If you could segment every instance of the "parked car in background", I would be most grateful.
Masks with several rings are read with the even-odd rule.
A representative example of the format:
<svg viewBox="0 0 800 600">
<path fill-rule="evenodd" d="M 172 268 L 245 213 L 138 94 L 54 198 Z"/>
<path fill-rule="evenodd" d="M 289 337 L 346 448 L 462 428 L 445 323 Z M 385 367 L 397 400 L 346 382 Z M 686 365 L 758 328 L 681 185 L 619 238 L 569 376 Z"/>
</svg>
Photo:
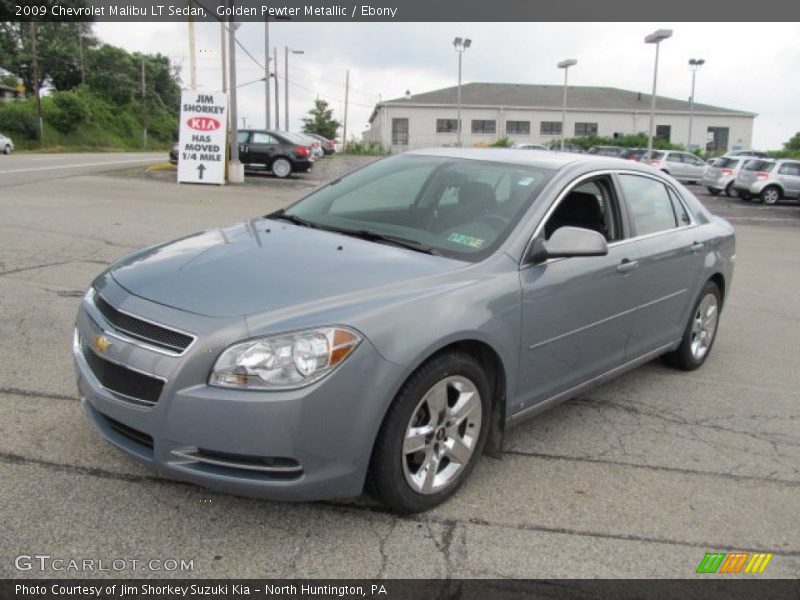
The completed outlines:
<svg viewBox="0 0 800 600">
<path fill-rule="evenodd" d="M 4 135 L 4 134 L 0 133 L 0 151 L 4 154 L 10 154 L 14 150 L 14 146 L 13 142 L 10 137 Z"/>
<path fill-rule="evenodd" d="M 334 154 L 335 150 L 335 145 L 334 141 L 327 138 L 318 134 L 310 133 L 306 135 L 318 140 L 321 144 L 324 155 L 328 156 Z"/>
<path fill-rule="evenodd" d="M 683 182 L 691 183 L 695 183 L 699 181 L 704 177 L 708 164 L 693 154 L 681 151 L 652 151 L 648 157 L 642 159 L 643 162 L 647 162 L 653 166 L 666 173 Z"/>
<path fill-rule="evenodd" d="M 287 178 L 294 172 L 305 172 L 312 168 L 313 162 L 310 146 L 302 139 L 293 134 L 279 131 L 240 129 L 238 134 L 239 157 L 246 170 L 270 171 L 278 178 Z"/>
<path fill-rule="evenodd" d="M 738 196 L 733 186 L 735 180 L 739 172 L 745 164 L 754 158 L 747 156 L 724 156 L 716 158 L 708 168 L 700 184 L 705 186 L 712 195 L 718 195 L 724 192 L 726 196 L 731 197 Z"/>
<path fill-rule="evenodd" d="M 542 150 L 549 151 L 548 147 L 540 144 L 528 143 L 515 143 L 510 147 L 514 149 L 535 150 Z"/>
<path fill-rule="evenodd" d="M 321 144 L 319 140 L 305 133 L 285 132 L 281 132 L 291 139 L 295 139 L 299 143 L 305 144 L 309 149 L 312 159 L 316 160 L 323 157 L 324 153 Z"/>
<path fill-rule="evenodd" d="M 752 159 L 747 162 L 739 172 L 734 183 L 734 188 L 743 199 L 758 198 L 765 204 L 773 205 L 782 199 L 795 199 L 800 197 L 800 161 L 795 159 L 782 159 L 776 160 Z"/>
<path fill-rule="evenodd" d="M 358 496 L 366 485 L 393 510 L 406 513 L 428 510 L 449 498 L 468 477 L 485 449 L 499 455 L 507 428 L 659 356 L 682 370 L 698 369 L 711 354 L 734 268 L 735 240 L 732 225 L 709 212 L 684 186 L 642 164 L 565 153 L 452 148 L 410 152 L 379 160 L 326 184 L 289 207 L 244 223 L 202 232 L 132 253 L 98 275 L 80 303 L 72 345 L 81 403 L 91 424 L 107 441 L 144 463 L 172 476 L 232 493 L 287 500 L 315 500 Z M 489 485 L 484 498 L 488 504 L 499 493 Z"/>
<path fill-rule="evenodd" d="M 625 148 L 618 156 L 618 158 L 635 161 L 640 161 L 644 156 L 647 152 L 647 148 Z"/>
<path fill-rule="evenodd" d="M 592 146 L 587 150 L 587 154 L 602 156 L 613 157 L 618 157 L 626 148 L 615 146 L 600 146 Z"/>
<path fill-rule="evenodd" d="M 179 143 L 177 142 L 172 145 L 172 146 L 169 152 L 169 162 L 176 165 L 178 164 L 179 156 Z"/>
<path fill-rule="evenodd" d="M 740 150 L 738 151 L 733 151 L 725 154 L 728 156 L 746 156 L 762 158 L 767 158 L 768 156 L 766 153 L 758 151 L 748 150 Z"/>
</svg>

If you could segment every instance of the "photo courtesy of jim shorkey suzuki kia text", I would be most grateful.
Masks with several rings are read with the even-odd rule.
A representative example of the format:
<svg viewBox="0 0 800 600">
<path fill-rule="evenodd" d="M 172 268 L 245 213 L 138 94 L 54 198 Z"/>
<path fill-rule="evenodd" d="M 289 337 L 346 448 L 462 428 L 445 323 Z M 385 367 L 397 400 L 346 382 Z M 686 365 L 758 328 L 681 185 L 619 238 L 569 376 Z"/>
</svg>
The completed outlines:
<svg viewBox="0 0 800 600">
<path fill-rule="evenodd" d="M 372 598 L 390 597 L 386 585 L 379 582 L 363 585 L 336 585 L 294 584 L 274 585 L 267 583 L 256 585 L 230 583 L 205 585 L 197 583 L 187 584 L 166 584 L 128 583 L 85 585 L 67 584 L 62 583 L 33 585 L 15 584 L 14 589 L 18 597 L 33 596 L 72 596 L 104 598 L 123 597 L 201 597 L 238 596 L 247 597 L 252 595 L 279 596 L 367 597 Z"/>
</svg>

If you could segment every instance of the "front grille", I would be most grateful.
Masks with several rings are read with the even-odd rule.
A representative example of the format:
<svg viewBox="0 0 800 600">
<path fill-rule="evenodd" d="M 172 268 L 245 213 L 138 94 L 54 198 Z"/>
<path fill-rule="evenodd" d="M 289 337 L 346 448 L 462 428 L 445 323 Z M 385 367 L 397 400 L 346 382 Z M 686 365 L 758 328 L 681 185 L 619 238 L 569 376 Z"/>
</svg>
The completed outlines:
<svg viewBox="0 0 800 600">
<path fill-rule="evenodd" d="M 149 435 L 117 421 L 105 415 L 101 415 L 112 430 L 133 441 L 152 449 L 154 448 L 153 438 Z"/>
<path fill-rule="evenodd" d="M 179 353 L 184 351 L 193 341 L 192 336 L 163 327 L 129 315 L 118 310 L 105 301 L 99 294 L 95 294 L 94 301 L 96 307 L 108 322 L 121 332 L 131 337 L 161 348 Z"/>
<path fill-rule="evenodd" d="M 148 405 L 152 405 L 158 402 L 163 386 L 162 380 L 137 372 L 107 360 L 99 356 L 84 343 L 81 347 L 84 358 L 95 377 L 103 387 L 111 391 Z"/>
</svg>

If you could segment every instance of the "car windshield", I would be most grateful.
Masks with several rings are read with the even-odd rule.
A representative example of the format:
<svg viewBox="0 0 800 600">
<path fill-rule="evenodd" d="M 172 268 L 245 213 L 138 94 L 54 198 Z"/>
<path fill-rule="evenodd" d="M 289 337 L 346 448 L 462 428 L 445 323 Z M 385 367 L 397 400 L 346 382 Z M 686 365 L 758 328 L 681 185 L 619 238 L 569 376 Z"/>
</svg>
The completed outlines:
<svg viewBox="0 0 800 600">
<path fill-rule="evenodd" d="M 352 235 L 382 243 L 395 243 L 416 250 L 474 262 L 485 258 L 500 245 L 556 171 L 539 167 L 432 156 L 398 155 L 373 163 L 333 182 L 272 217 L 293 220 L 297 223 Z"/>
<path fill-rule="evenodd" d="M 744 170 L 751 171 L 767 172 L 771 171 L 775 164 L 774 162 L 761 160 L 750 160 L 743 168 Z"/>
</svg>

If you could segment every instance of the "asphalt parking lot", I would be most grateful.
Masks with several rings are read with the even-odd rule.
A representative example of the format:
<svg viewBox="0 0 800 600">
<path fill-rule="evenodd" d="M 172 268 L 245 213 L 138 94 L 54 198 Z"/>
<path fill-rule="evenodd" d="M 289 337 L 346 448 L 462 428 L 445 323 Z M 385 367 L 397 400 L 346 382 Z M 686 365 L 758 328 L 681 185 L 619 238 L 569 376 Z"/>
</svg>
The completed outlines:
<svg viewBox="0 0 800 600">
<path fill-rule="evenodd" d="M 686 374 L 653 362 L 509 431 L 502 460 L 484 457 L 466 486 L 448 503 L 426 514 L 399 518 L 366 500 L 305 504 L 274 503 L 225 495 L 163 478 L 111 448 L 90 428 L 77 401 L 70 352 L 73 322 L 78 303 L 94 276 L 115 259 L 139 247 L 272 211 L 305 193 L 314 179 L 230 187 L 181 186 L 154 178 L 131 176 L 144 162 L 164 157 L 119 155 L 113 169 L 131 169 L 124 174 L 101 172 L 112 168 L 108 158 L 20 156 L 0 161 L 0 369 L 0 577 L 81 577 L 86 572 L 16 569 L 15 556 L 37 554 L 77 560 L 193 560 L 192 572 L 123 570 L 88 573 L 95 576 L 292 577 L 513 577 L 558 578 L 601 577 L 691 577 L 706 551 L 762 551 L 776 554 L 762 577 L 800 577 L 800 371 L 797 367 L 800 281 L 800 205 L 767 207 L 699 194 L 712 210 L 731 219 L 737 229 L 737 267 L 713 354 L 702 369 Z M 354 165 L 334 159 L 325 165 L 330 174 Z"/>
</svg>

